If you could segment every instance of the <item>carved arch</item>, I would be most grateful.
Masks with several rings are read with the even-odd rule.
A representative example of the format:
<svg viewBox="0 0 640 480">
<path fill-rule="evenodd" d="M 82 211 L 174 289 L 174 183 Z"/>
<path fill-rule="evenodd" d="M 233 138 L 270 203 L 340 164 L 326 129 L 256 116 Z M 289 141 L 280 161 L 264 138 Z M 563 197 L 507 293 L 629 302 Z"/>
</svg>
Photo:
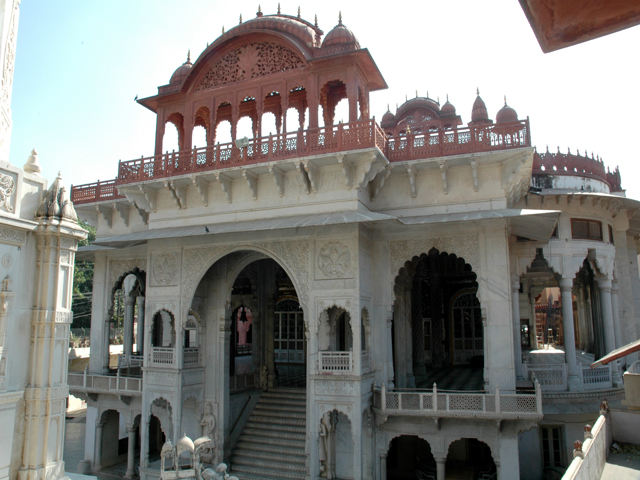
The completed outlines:
<svg viewBox="0 0 640 480">
<path fill-rule="evenodd" d="M 479 441 L 485 444 L 489 449 L 491 453 L 492 459 L 497 466 L 499 463 L 499 452 L 496 456 L 496 451 L 498 450 L 494 444 L 495 439 L 492 440 L 488 437 L 466 437 L 461 435 L 457 435 L 453 437 L 446 437 L 444 450 L 445 456 L 448 456 L 450 445 L 456 441 L 466 439 L 474 439 Z"/>
<path fill-rule="evenodd" d="M 143 295 L 146 290 L 146 272 L 138 267 L 134 267 L 133 269 L 129 270 L 118 277 L 118 278 L 112 286 L 108 301 L 108 310 L 113 310 L 113 302 L 114 296 L 117 290 L 122 289 L 125 278 L 130 275 L 133 275 L 137 277 L 139 286 L 139 289 Z"/>
</svg>

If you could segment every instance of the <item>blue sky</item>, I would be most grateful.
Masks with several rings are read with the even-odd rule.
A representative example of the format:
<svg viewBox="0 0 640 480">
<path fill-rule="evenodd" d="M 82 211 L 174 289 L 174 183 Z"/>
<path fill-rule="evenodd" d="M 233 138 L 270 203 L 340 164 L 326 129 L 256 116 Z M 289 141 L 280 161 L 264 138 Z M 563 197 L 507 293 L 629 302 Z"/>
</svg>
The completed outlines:
<svg viewBox="0 0 640 480">
<path fill-rule="evenodd" d="M 640 199 L 639 160 L 635 141 L 640 131 L 640 97 L 638 90 L 639 26 L 551 54 L 543 54 L 519 5 L 515 0 L 436 2 L 431 0 L 398 4 L 370 2 L 366 4 L 328 0 L 322 3 L 300 2 L 302 16 L 312 22 L 315 14 L 325 34 L 337 23 L 338 11 L 342 10 L 344 22 L 371 53 L 390 88 L 371 95 L 371 113 L 380 119 L 387 108 L 417 93 L 444 101 L 447 94 L 465 123 L 469 121 L 477 86 L 493 118 L 503 103 L 503 95 L 522 118 L 530 116 L 533 142 L 540 148 L 595 152 L 611 167 L 620 166 L 628 196 Z M 22 167 L 33 147 L 38 148 L 44 176 L 52 180 L 60 169 L 67 185 L 115 178 L 118 161 L 152 155 L 155 135 L 155 114 L 134 102 L 134 96 L 152 96 L 186 58 L 188 48 L 194 58 L 220 35 L 223 24 L 228 29 L 237 25 L 240 13 L 246 21 L 256 15 L 258 2 L 111 0 L 74 1 L 24 0 L 21 5 L 12 105 L 13 127 L 10 161 Z M 298 3 L 282 1 L 282 13 L 296 15 Z M 262 2 L 264 14 L 276 13 L 277 2 Z"/>
</svg>

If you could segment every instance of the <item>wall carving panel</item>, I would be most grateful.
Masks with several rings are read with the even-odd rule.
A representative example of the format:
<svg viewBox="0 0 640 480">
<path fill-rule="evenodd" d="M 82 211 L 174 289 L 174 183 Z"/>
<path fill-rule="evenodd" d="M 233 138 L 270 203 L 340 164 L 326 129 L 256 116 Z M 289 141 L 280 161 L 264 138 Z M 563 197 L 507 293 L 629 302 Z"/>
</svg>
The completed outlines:
<svg viewBox="0 0 640 480">
<path fill-rule="evenodd" d="M 15 210 L 12 205 L 12 197 L 16 190 L 16 184 L 14 179 L 12 176 L 0 173 L 0 207 L 11 213 Z"/>
<path fill-rule="evenodd" d="M 315 385 L 316 395 L 354 395 L 354 382 L 316 380 Z"/>
<path fill-rule="evenodd" d="M 350 248 L 342 242 L 336 241 L 326 243 L 319 248 L 317 259 L 318 268 L 323 275 L 329 278 L 341 278 L 350 277 L 352 264 Z"/>
<path fill-rule="evenodd" d="M 20 244 L 21 245 L 25 243 L 27 234 L 25 231 L 16 230 L 8 228 L 2 227 L 0 230 L 0 241 L 4 240 L 10 243 Z"/>
<path fill-rule="evenodd" d="M 152 276 L 156 284 L 160 286 L 176 285 L 178 278 L 178 263 L 177 256 L 168 252 L 167 254 L 158 254 L 154 255 Z"/>
<path fill-rule="evenodd" d="M 150 372 L 146 374 L 146 379 L 148 384 L 152 385 L 173 386 L 175 383 L 175 376 L 172 374 L 166 373 Z"/>
<path fill-rule="evenodd" d="M 277 73 L 302 67 L 306 64 L 297 54 L 284 46 L 269 42 L 251 43 L 227 53 L 217 62 L 211 68 L 204 77 L 196 89 L 196 91 L 212 88 L 218 86 Z"/>
<path fill-rule="evenodd" d="M 471 265 L 474 272 L 478 273 L 480 268 L 479 259 L 479 238 L 477 234 L 472 234 L 468 235 L 464 235 L 445 237 L 426 237 L 407 240 L 394 240 L 390 242 L 391 272 L 394 278 L 406 262 L 411 260 L 414 256 L 418 256 L 423 253 L 428 253 L 431 248 L 435 248 L 441 252 L 446 252 L 463 258 L 467 263 Z"/>
<path fill-rule="evenodd" d="M 147 258 L 138 258 L 136 259 L 111 260 L 110 265 L 110 281 L 109 286 L 112 288 L 121 276 L 137 267 L 141 271 L 147 271 Z"/>
</svg>

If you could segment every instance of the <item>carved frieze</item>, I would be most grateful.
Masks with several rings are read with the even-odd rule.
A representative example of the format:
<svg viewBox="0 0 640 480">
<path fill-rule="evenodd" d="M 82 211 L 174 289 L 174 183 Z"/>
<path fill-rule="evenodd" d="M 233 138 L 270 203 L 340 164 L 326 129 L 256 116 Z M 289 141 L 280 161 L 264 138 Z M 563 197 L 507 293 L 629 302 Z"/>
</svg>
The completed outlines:
<svg viewBox="0 0 640 480">
<path fill-rule="evenodd" d="M 315 385 L 316 395 L 354 395 L 354 383 L 345 381 L 323 380 L 316 380 Z"/>
<path fill-rule="evenodd" d="M 463 235 L 443 237 L 424 237 L 405 240 L 394 240 L 390 242 L 391 271 L 394 277 L 407 261 L 411 261 L 413 257 L 428 253 L 432 248 L 436 248 L 440 252 L 446 252 L 463 258 L 467 263 L 471 265 L 474 272 L 479 272 L 479 239 L 477 234 L 471 234 L 467 235 Z"/>
<path fill-rule="evenodd" d="M 4 241 L 10 243 L 21 245 L 25 243 L 27 234 L 25 231 L 22 231 L 4 227 L 0 227 L 0 241 Z"/>
<path fill-rule="evenodd" d="M 317 259 L 317 265 L 319 270 L 324 277 L 331 278 L 346 278 L 352 276 L 352 268 L 351 253 L 349 247 L 343 243 L 338 241 L 324 243 L 324 244 L 318 248 Z"/>
<path fill-rule="evenodd" d="M 150 372 L 145 375 L 146 383 L 150 385 L 171 386 L 175 385 L 175 375 L 168 373 Z"/>
<path fill-rule="evenodd" d="M 282 45 L 270 42 L 257 42 L 248 44 L 227 53 L 217 62 L 211 68 L 204 77 L 196 89 L 196 91 L 212 88 L 218 86 L 291 70 L 304 66 L 305 62 L 295 53 Z"/>
<path fill-rule="evenodd" d="M 178 260 L 176 255 L 171 253 L 154 254 L 152 276 L 155 284 L 159 286 L 163 286 L 176 285 L 178 280 Z"/>
</svg>

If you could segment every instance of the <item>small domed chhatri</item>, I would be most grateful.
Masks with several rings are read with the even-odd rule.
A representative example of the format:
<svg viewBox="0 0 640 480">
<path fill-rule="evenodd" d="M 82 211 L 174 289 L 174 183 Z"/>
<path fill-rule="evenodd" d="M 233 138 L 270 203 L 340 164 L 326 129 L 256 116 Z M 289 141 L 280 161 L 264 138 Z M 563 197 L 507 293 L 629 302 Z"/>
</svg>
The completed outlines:
<svg viewBox="0 0 640 480">
<path fill-rule="evenodd" d="M 178 84 L 182 82 L 186 78 L 190 72 L 193 65 L 190 58 L 190 49 L 188 55 L 186 62 L 176 69 L 172 75 L 169 84 Z"/>
<path fill-rule="evenodd" d="M 342 22 L 342 16 L 340 11 L 338 25 L 331 30 L 326 36 L 322 44 L 323 48 L 340 45 L 346 45 L 351 44 L 355 45 L 355 48 L 360 48 L 359 43 L 353 32 L 346 27 Z"/>
<path fill-rule="evenodd" d="M 442 106 L 441 111 L 442 116 L 455 116 L 456 114 L 456 110 L 454 105 L 450 103 L 449 99 L 447 94 L 447 99 L 444 105 Z"/>
<path fill-rule="evenodd" d="M 504 101 L 504 105 L 498 112 L 496 116 L 496 122 L 497 124 L 513 122 L 517 122 L 518 118 L 517 113 L 512 107 L 508 106 L 505 95 Z"/>
<path fill-rule="evenodd" d="M 395 125 L 395 116 L 390 110 L 388 104 L 388 108 L 387 111 L 383 116 L 381 121 L 381 125 L 383 128 L 388 126 L 392 126 Z"/>
<path fill-rule="evenodd" d="M 483 100 L 479 94 L 479 89 L 477 89 L 477 96 L 472 108 L 471 121 L 469 124 L 472 125 L 493 124 L 493 121 L 489 119 L 487 109 L 485 104 Z"/>
</svg>

